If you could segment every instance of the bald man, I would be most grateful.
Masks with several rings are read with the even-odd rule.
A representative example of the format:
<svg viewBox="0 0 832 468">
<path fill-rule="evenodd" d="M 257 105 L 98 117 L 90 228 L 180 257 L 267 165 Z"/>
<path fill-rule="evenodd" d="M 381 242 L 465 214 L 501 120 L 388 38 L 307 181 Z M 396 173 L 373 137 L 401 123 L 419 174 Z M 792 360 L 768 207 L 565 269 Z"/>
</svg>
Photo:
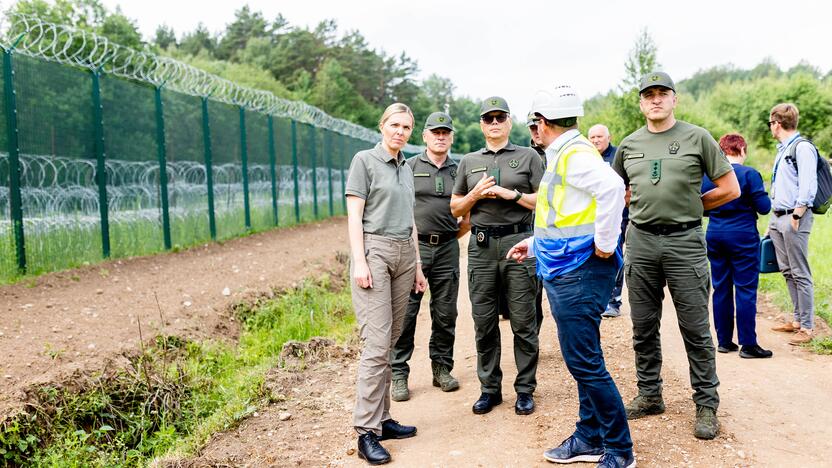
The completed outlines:
<svg viewBox="0 0 832 468">
<path fill-rule="evenodd" d="M 602 124 L 596 124 L 589 129 L 588 136 L 589 139 L 602 156 L 605 162 L 612 165 L 617 148 L 611 144 L 611 135 L 608 128 Z M 622 303 L 622 293 L 624 278 L 623 268 L 618 271 L 614 288 L 609 302 L 601 317 L 612 318 L 620 316 L 620 307 Z M 628 221 L 628 208 L 624 207 L 619 242 L 623 249 L 623 243 Z"/>
</svg>

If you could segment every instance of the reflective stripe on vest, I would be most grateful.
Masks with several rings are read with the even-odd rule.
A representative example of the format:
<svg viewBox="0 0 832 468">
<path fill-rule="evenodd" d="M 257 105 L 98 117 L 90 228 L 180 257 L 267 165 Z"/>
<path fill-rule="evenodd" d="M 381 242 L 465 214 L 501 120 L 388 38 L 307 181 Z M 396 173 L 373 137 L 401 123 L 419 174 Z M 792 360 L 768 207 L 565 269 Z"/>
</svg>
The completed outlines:
<svg viewBox="0 0 832 468">
<path fill-rule="evenodd" d="M 566 190 L 569 185 L 566 180 L 566 172 L 570 157 L 579 152 L 589 152 L 601 158 L 595 147 L 584 137 L 579 135 L 563 145 L 556 155 L 554 164 L 548 164 L 538 190 L 538 196 L 535 211 L 535 225 L 534 232 L 535 238 L 546 239 L 565 239 L 594 234 L 597 204 L 594 196 L 588 206 L 578 212 L 570 213 L 564 213 L 564 203 L 566 199 Z"/>
</svg>

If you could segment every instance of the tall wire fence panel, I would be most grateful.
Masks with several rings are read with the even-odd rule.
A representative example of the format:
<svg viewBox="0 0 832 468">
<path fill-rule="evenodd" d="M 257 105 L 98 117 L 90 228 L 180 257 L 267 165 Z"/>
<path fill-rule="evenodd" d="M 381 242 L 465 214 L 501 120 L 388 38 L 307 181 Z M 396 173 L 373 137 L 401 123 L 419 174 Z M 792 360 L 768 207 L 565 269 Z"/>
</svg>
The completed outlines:
<svg viewBox="0 0 832 468">
<path fill-rule="evenodd" d="M 282 99 L 263 91 L 246 88 L 171 59 L 121 47 L 95 35 L 23 15 L 13 16 L 0 41 L 3 51 L 3 70 L 0 74 L 0 236 L 0 282 L 11 281 L 25 273 L 37 274 L 95 262 L 104 258 L 142 255 L 346 213 L 344 186 L 350 160 L 357 151 L 371 147 L 380 137 L 376 132 L 329 116 L 308 104 Z M 408 146 L 406 153 L 417 153 L 421 148 Z"/>
</svg>

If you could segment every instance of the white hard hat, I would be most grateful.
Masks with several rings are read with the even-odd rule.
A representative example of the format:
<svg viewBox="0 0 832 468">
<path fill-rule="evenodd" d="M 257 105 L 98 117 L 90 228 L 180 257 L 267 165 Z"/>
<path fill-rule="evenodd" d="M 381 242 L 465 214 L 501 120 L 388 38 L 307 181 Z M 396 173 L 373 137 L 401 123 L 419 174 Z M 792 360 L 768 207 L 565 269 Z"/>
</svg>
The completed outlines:
<svg viewBox="0 0 832 468">
<path fill-rule="evenodd" d="M 561 85 L 556 87 L 551 91 L 538 91 L 533 100 L 531 112 L 539 114 L 548 120 L 552 120 L 573 117 L 582 117 L 584 114 L 582 102 L 578 95 L 572 87 L 568 85 Z"/>
</svg>

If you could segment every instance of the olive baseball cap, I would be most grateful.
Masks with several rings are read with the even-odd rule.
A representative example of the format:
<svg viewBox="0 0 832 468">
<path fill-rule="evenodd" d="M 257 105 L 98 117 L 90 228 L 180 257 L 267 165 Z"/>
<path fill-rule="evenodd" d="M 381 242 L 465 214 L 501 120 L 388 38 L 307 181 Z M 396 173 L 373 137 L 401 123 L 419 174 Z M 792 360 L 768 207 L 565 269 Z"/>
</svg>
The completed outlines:
<svg viewBox="0 0 832 468">
<path fill-rule="evenodd" d="M 494 111 L 499 111 L 507 113 L 510 113 L 509 107 L 506 100 L 504 98 L 496 96 L 492 96 L 483 100 L 481 103 L 481 110 L 480 114 L 481 116 Z"/>
<path fill-rule="evenodd" d="M 641 79 L 639 87 L 639 93 L 643 92 L 647 89 L 653 87 L 664 87 L 676 91 L 674 82 L 666 72 L 655 71 L 644 75 Z"/>
<path fill-rule="evenodd" d="M 434 112 L 428 116 L 425 123 L 424 130 L 430 130 L 438 128 L 445 128 L 451 131 L 454 131 L 453 122 L 451 118 L 448 114 L 441 112 Z"/>
</svg>

